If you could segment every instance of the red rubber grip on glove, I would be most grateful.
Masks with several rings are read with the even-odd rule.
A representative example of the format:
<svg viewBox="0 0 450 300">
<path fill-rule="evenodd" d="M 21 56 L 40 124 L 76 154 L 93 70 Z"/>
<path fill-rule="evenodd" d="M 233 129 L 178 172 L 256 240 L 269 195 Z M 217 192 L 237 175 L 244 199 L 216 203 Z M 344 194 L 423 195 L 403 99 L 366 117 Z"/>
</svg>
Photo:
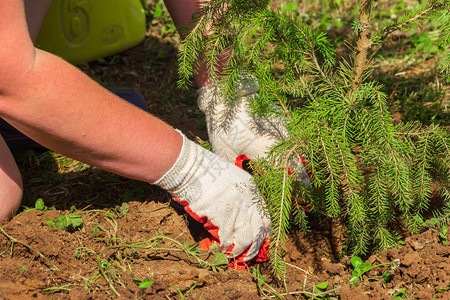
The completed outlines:
<svg viewBox="0 0 450 300">
<path fill-rule="evenodd" d="M 201 223 L 204 227 L 213 237 L 203 239 L 198 246 L 202 249 L 209 250 L 211 245 L 214 243 L 220 244 L 219 236 L 218 234 L 219 228 L 213 224 L 204 216 L 199 216 L 191 210 L 188 203 L 177 198 L 173 197 L 174 200 L 182 205 L 187 213 L 197 221 Z M 246 269 L 249 263 L 253 261 L 258 262 L 263 262 L 269 260 L 269 256 L 270 242 L 267 236 L 266 237 L 263 244 L 260 249 L 259 254 L 250 261 L 244 263 L 244 259 L 247 254 L 250 247 L 238 256 L 231 260 L 229 267 L 233 269 L 240 270 Z M 246 155 L 240 155 L 236 158 L 235 165 L 242 169 L 252 172 L 248 165 L 251 160 Z M 296 204 L 303 206 L 307 212 L 310 208 L 306 204 L 298 200 Z M 231 252 L 234 246 L 233 244 L 226 252 Z M 306 162 L 302 156 L 300 159 L 305 166 Z M 292 172 L 289 169 L 288 173 L 292 176 Z M 311 175 L 308 171 L 308 174 L 311 178 Z"/>
<path fill-rule="evenodd" d="M 197 221 L 201 223 L 204 227 L 213 237 L 203 239 L 199 244 L 199 247 L 202 249 L 209 250 L 211 245 L 214 243 L 216 243 L 220 245 L 220 241 L 218 233 L 219 232 L 219 228 L 209 221 L 207 217 L 203 216 L 199 216 L 194 212 L 190 208 L 188 203 L 175 197 L 172 197 L 174 201 L 180 203 L 188 214 Z M 238 270 L 242 270 L 247 268 L 248 264 L 252 261 L 259 262 L 263 262 L 269 260 L 269 247 L 270 243 L 267 235 L 258 254 L 250 261 L 244 263 L 244 259 L 246 256 L 250 247 L 242 253 L 236 257 L 232 259 L 229 265 L 230 268 Z M 241 155 L 236 158 L 235 165 L 243 169 L 243 163 L 251 161 L 245 155 Z M 226 252 L 231 252 L 235 245 L 232 245 Z"/>
<path fill-rule="evenodd" d="M 203 216 L 201 217 L 191 210 L 188 203 L 177 198 L 176 197 L 172 197 L 174 201 L 180 203 L 188 214 L 197 221 L 201 223 L 204 227 L 213 237 L 203 239 L 199 244 L 199 247 L 202 249 L 209 250 L 211 245 L 214 243 L 216 243 L 220 245 L 220 241 L 218 233 L 219 232 L 219 228 L 209 221 L 208 218 Z M 229 267 L 238 270 L 242 270 L 246 268 L 250 262 L 244 262 L 244 259 L 247 254 L 250 247 L 239 255 L 231 260 Z M 250 261 L 263 262 L 269 260 L 269 246 L 270 244 L 267 235 L 264 242 L 261 247 L 259 252 L 256 257 Z M 232 245 L 226 252 L 231 252 L 235 245 Z"/>
</svg>

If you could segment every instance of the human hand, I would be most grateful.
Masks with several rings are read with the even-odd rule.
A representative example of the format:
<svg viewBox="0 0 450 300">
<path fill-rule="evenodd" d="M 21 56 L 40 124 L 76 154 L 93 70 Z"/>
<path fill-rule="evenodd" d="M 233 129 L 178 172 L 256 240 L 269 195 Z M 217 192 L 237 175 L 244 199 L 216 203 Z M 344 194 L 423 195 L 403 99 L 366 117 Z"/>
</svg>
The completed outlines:
<svg viewBox="0 0 450 300">
<path fill-rule="evenodd" d="M 185 210 L 205 227 L 219 243 L 219 249 L 227 253 L 229 257 L 240 262 L 248 262 L 254 258 L 260 261 L 268 260 L 267 249 L 267 235 L 270 228 L 270 221 L 263 210 L 265 206 L 257 191 L 251 175 L 211 152 L 194 143 L 183 136 L 183 147 L 179 157 L 172 168 L 160 179 L 154 183 L 171 193 L 172 198 L 184 206 Z"/>
<path fill-rule="evenodd" d="M 253 97 L 257 97 L 258 84 L 254 78 L 250 77 L 242 77 L 236 89 L 236 102 L 227 101 L 221 93 L 219 84 L 211 84 L 198 90 L 198 106 L 205 114 L 209 140 L 212 146 L 212 151 L 223 158 L 233 163 L 238 155 L 244 155 L 253 160 L 266 156 L 270 147 L 286 136 L 287 131 L 281 118 L 269 118 L 254 116 L 249 113 L 249 103 Z M 297 180 L 307 186 L 311 185 L 309 177 L 304 167 L 303 158 L 298 154 L 288 162 L 291 170 L 296 170 Z"/>
</svg>

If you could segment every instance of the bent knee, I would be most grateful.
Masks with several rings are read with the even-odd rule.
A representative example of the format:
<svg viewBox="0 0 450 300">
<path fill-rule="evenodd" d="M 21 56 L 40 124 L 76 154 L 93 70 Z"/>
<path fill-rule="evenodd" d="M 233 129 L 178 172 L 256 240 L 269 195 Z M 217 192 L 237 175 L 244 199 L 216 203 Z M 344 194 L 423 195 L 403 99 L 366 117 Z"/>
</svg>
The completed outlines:
<svg viewBox="0 0 450 300">
<path fill-rule="evenodd" d="M 13 216 L 12 215 L 16 212 L 20 205 L 22 200 L 23 194 L 23 189 L 22 184 L 19 184 L 15 181 L 5 181 L 0 183 L 1 188 L 0 199 L 0 223 Z"/>
<path fill-rule="evenodd" d="M 18 208 L 22 200 L 23 192 L 23 185 L 20 172 L 9 149 L 0 135 L 0 222 L 11 216 Z"/>
</svg>

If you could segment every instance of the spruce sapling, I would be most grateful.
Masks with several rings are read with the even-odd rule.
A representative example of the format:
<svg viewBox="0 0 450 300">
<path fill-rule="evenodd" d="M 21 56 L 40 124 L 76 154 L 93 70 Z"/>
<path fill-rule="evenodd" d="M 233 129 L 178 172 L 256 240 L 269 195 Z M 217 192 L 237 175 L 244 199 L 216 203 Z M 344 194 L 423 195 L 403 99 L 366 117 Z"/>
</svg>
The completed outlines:
<svg viewBox="0 0 450 300">
<path fill-rule="evenodd" d="M 265 200 L 272 221 L 271 242 L 271 261 L 274 271 L 283 273 L 284 267 L 281 252 L 292 224 L 307 232 L 309 216 L 320 216 L 329 220 L 333 233 L 332 241 L 338 256 L 344 243 L 352 254 L 360 255 L 397 245 L 401 237 L 391 226 L 394 221 L 399 222 L 413 233 L 419 231 L 424 224 L 423 215 L 429 208 L 434 185 L 444 201 L 444 207 L 433 212 L 442 225 L 450 220 L 450 134 L 436 125 L 425 126 L 416 122 L 394 122 L 386 102 L 387 98 L 382 85 L 371 79 L 371 49 L 382 44 L 386 37 L 396 30 L 405 30 L 432 16 L 448 17 L 450 13 L 450 0 L 435 0 L 422 4 L 374 34 L 371 25 L 371 15 L 376 6 L 369 0 L 360 0 L 359 17 L 353 27 L 357 36 L 351 59 L 341 58 L 337 64 L 335 50 L 326 33 L 314 30 L 299 17 L 287 11 L 274 10 L 266 0 L 210 0 L 201 10 L 196 19 L 196 26 L 183 43 L 179 56 L 180 86 L 188 84 L 199 63 L 204 62 L 213 81 L 221 84 L 224 96 L 232 102 L 236 86 L 242 74 L 252 74 L 259 82 L 258 97 L 251 101 L 252 113 L 264 117 L 284 118 L 288 135 L 271 148 L 268 157 L 255 162 L 255 178 Z M 310 174 L 312 187 L 298 185 L 290 172 L 297 173 L 301 171 L 291 167 L 290 162 L 299 153 L 307 160 L 306 168 Z M 450 43 L 450 25 L 443 22 L 441 44 L 447 47 Z M 218 61 L 225 51 L 230 56 L 225 70 L 218 70 Z M 450 57 L 447 48 L 441 74 L 448 76 Z M 305 207 L 311 208 L 307 214 Z"/>
</svg>

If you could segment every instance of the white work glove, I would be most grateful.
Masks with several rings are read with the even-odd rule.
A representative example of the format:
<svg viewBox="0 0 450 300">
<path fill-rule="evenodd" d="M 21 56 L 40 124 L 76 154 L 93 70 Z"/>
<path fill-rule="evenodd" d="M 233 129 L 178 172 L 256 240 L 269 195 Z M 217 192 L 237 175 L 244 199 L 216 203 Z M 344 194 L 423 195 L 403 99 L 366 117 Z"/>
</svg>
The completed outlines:
<svg viewBox="0 0 450 300">
<path fill-rule="evenodd" d="M 249 103 L 252 98 L 257 96 L 258 85 L 255 79 L 249 76 L 241 78 L 236 89 L 236 102 L 227 101 L 221 93 L 219 84 L 211 84 L 198 90 L 198 105 L 201 111 L 205 113 L 208 135 L 212 148 L 213 152 L 231 162 L 235 161 L 237 156 L 244 155 L 253 160 L 266 156 L 269 149 L 272 145 L 286 136 L 287 131 L 281 118 L 265 118 L 254 116 L 249 113 Z M 298 181 L 307 186 L 311 185 L 310 180 L 299 155 L 290 160 L 289 166 L 295 172 Z"/>
<path fill-rule="evenodd" d="M 258 255 L 267 235 L 270 225 L 270 221 L 263 211 L 264 205 L 256 190 L 256 186 L 253 181 L 251 175 L 227 161 L 189 140 L 183 135 L 183 146 L 180 154 L 173 167 L 154 184 L 158 185 L 169 192 L 175 200 L 182 204 L 187 212 L 197 220 L 204 224 L 205 228 L 220 242 L 219 250 L 229 251 L 229 257 L 235 258 L 242 254 L 241 258 L 245 263 Z"/>
</svg>

